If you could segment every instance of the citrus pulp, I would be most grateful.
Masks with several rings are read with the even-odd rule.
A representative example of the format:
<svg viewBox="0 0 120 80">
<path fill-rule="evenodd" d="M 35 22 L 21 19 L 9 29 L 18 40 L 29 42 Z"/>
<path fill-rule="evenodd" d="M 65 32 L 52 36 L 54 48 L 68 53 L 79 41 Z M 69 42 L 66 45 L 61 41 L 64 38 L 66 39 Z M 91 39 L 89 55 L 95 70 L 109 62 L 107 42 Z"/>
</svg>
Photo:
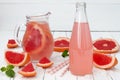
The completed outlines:
<svg viewBox="0 0 120 80">
<path fill-rule="evenodd" d="M 113 39 L 107 38 L 100 38 L 102 39 L 98 39 L 93 42 L 93 50 L 96 52 L 111 53 L 116 52 L 119 50 L 119 45 L 117 41 Z"/>
<path fill-rule="evenodd" d="M 118 62 L 117 58 L 114 56 L 107 55 L 103 53 L 94 53 L 93 56 L 94 65 L 99 68 L 104 69 L 109 69 L 115 66 Z"/>
<path fill-rule="evenodd" d="M 70 39 L 66 37 L 59 37 L 55 39 L 54 42 L 54 51 L 59 52 L 64 52 L 65 50 L 69 50 L 69 45 Z"/>
<path fill-rule="evenodd" d="M 24 52 L 21 53 L 12 51 L 6 51 L 5 54 L 5 59 L 7 63 L 15 66 L 23 66 L 30 61 L 30 57 L 28 53 Z"/>
</svg>

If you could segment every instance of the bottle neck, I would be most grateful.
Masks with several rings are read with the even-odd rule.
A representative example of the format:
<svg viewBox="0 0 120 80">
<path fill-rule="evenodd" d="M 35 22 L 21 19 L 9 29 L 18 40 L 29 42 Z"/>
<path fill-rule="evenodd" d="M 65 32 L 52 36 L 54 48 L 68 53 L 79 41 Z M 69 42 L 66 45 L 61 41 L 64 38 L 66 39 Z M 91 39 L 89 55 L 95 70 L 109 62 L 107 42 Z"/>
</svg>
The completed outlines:
<svg viewBox="0 0 120 80">
<path fill-rule="evenodd" d="M 86 5 L 84 4 L 81 5 L 81 3 L 77 3 L 76 5 L 76 9 L 75 20 L 73 21 L 80 23 L 85 23 L 89 21 L 87 21 L 86 10 Z"/>
</svg>

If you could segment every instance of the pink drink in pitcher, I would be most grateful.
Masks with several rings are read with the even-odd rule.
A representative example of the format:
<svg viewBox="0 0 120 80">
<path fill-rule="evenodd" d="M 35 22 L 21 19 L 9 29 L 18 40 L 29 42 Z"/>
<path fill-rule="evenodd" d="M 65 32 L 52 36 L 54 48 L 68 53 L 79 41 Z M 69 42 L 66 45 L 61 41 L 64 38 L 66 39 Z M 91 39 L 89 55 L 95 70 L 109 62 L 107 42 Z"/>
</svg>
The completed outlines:
<svg viewBox="0 0 120 80">
<path fill-rule="evenodd" d="M 48 23 L 44 22 L 29 21 L 26 25 L 27 26 L 26 31 L 23 38 L 22 43 L 23 49 L 30 54 L 31 58 L 34 60 L 38 60 L 44 57 L 45 57 L 49 58 L 51 55 L 53 51 L 53 44 L 54 44 L 52 35 L 50 31 Z"/>
<path fill-rule="evenodd" d="M 50 12 L 48 12 L 48 13 L 44 15 L 34 16 L 26 16 L 26 27 L 25 25 L 26 29 L 25 32 L 23 36 L 23 39 L 20 41 L 19 41 L 18 36 L 16 36 L 17 41 L 21 43 L 24 51 L 28 53 L 30 56 L 32 60 L 37 60 L 37 61 L 44 57 L 50 58 L 52 54 L 54 46 L 54 42 L 53 37 L 51 33 L 48 20 L 49 18 Z M 19 31 L 22 26 L 19 26 L 17 29 L 17 35 L 18 35 Z"/>
<path fill-rule="evenodd" d="M 69 50 L 70 54 L 70 67 L 69 65 L 71 73 L 75 75 L 83 75 L 92 73 L 93 63 L 92 64 L 93 60 L 93 47 L 91 37 L 89 28 L 89 24 L 88 24 L 86 16 L 84 12 L 85 8 L 83 7 L 85 7 L 85 3 L 77 3 L 77 11 L 74 24 L 72 32 L 72 36 L 71 37 Z"/>
</svg>

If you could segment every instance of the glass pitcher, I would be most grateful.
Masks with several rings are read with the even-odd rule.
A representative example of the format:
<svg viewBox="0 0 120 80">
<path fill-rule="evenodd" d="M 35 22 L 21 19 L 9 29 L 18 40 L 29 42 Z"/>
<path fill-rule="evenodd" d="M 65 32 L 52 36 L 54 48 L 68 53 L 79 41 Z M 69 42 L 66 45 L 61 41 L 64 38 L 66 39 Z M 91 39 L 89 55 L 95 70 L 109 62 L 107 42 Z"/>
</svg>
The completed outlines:
<svg viewBox="0 0 120 80">
<path fill-rule="evenodd" d="M 25 51 L 30 55 L 32 60 L 38 60 L 44 57 L 50 58 L 51 55 L 53 51 L 54 42 L 53 41 L 53 37 L 50 30 L 48 20 L 50 14 L 51 14 L 49 11 L 48 13 L 44 15 L 34 16 L 26 16 L 26 26 L 25 24 L 26 28 L 25 33 L 24 32 L 23 39 L 22 38 L 21 43 L 20 41 L 18 38 L 18 34 L 20 34 L 20 30 L 21 26 L 20 26 L 17 28 L 16 39 L 17 42 L 20 43 L 24 51 Z"/>
</svg>

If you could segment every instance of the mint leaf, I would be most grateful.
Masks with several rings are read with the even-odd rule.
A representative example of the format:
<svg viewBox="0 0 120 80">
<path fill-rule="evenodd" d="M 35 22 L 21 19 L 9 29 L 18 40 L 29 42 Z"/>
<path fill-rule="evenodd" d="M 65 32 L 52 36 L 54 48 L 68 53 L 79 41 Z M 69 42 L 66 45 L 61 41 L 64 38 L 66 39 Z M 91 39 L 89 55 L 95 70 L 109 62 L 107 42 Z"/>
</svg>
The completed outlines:
<svg viewBox="0 0 120 80">
<path fill-rule="evenodd" d="M 12 65 L 7 65 L 6 69 L 9 70 L 14 68 L 14 66 Z"/>
<path fill-rule="evenodd" d="M 8 65 L 5 67 L 1 67 L 0 69 L 2 72 L 6 72 L 5 73 L 8 77 L 12 77 L 11 78 L 15 76 L 15 73 L 13 69 L 15 67 L 12 65 Z"/>
<path fill-rule="evenodd" d="M 15 76 L 15 72 L 11 69 L 8 70 L 4 73 L 9 77 L 14 77 Z"/>
<path fill-rule="evenodd" d="M 62 58 L 63 56 L 64 58 L 68 56 L 69 56 L 68 51 L 69 50 L 65 50 L 62 54 Z"/>
<path fill-rule="evenodd" d="M 6 71 L 6 67 L 2 67 L 0 70 L 3 72 Z"/>
</svg>

